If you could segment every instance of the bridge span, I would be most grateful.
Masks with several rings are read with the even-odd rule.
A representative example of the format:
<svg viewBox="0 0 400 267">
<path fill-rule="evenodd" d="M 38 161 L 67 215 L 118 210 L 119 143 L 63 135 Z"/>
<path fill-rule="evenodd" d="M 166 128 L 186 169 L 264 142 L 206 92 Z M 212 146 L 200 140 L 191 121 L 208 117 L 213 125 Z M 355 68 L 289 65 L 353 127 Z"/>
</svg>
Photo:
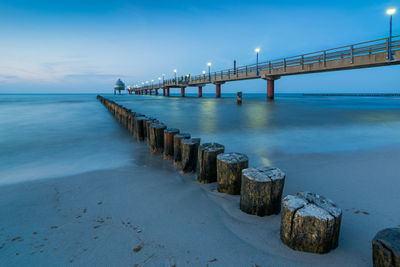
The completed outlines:
<svg viewBox="0 0 400 267">
<path fill-rule="evenodd" d="M 216 87 L 216 98 L 221 97 L 221 85 L 228 82 L 251 79 L 262 79 L 267 80 L 267 99 L 274 99 L 274 93 L 275 81 L 283 76 L 345 70 L 386 66 L 400 64 L 400 35 L 391 37 L 379 39 L 325 50 L 258 63 L 210 73 L 193 76 L 184 76 L 179 78 L 169 79 L 162 82 L 140 87 L 134 89 L 135 94 L 153 94 L 158 95 L 158 90 L 163 88 L 163 96 L 169 96 L 170 88 L 181 88 L 181 97 L 184 97 L 186 87 L 198 87 L 198 93 L 200 98 L 202 95 L 202 88 L 208 84 L 214 84 Z"/>
</svg>

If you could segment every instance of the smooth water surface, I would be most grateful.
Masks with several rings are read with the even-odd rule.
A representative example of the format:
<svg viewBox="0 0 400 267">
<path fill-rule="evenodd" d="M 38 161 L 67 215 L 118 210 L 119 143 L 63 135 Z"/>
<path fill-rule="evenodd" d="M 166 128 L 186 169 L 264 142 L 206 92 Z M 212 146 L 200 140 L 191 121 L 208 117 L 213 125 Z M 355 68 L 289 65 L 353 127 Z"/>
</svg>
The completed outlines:
<svg viewBox="0 0 400 267">
<path fill-rule="evenodd" d="M 169 127 L 177 128 L 184 132 L 191 133 L 193 137 L 201 137 L 203 142 L 218 142 L 226 146 L 226 151 L 247 153 L 253 164 L 273 164 L 274 159 L 292 158 L 302 154 L 332 153 L 371 149 L 381 147 L 400 145 L 400 98 L 390 97 L 340 97 L 289 95 L 278 96 L 274 102 L 267 102 L 264 95 L 245 96 L 242 105 L 236 105 L 236 98 L 201 98 L 187 97 L 137 96 L 128 95 L 114 96 L 109 95 L 110 98 L 134 111 L 157 118 Z"/>
<path fill-rule="evenodd" d="M 355 151 L 369 151 L 373 149 L 400 145 L 400 113 L 399 98 L 387 97 L 323 97 L 291 95 L 280 96 L 273 102 L 267 102 L 264 95 L 245 96 L 243 105 L 237 105 L 234 98 L 205 98 L 120 95 L 103 95 L 135 111 L 157 118 L 169 127 L 173 127 L 201 138 L 203 142 L 218 142 L 226 146 L 226 151 L 242 152 L 249 156 L 251 166 L 260 165 L 273 165 L 278 160 L 288 160 L 310 154 L 330 154 Z M 113 118 L 93 94 L 83 95 L 0 95 L 0 184 L 50 177 L 58 177 L 100 169 L 112 168 L 132 163 L 137 156 L 133 151 L 136 141 Z"/>
<path fill-rule="evenodd" d="M 99 169 L 116 167 L 129 163 L 131 155 L 126 145 L 132 139 L 125 134 L 107 111 L 96 99 L 96 95 L 0 95 L 0 184 L 40 178 L 69 175 Z"/>
</svg>

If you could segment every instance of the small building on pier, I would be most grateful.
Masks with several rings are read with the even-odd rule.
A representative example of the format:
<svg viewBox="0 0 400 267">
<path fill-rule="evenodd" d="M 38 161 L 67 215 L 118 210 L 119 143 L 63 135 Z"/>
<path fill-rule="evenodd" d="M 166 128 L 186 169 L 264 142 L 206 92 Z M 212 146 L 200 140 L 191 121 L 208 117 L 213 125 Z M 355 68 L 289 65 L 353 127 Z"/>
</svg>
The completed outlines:
<svg viewBox="0 0 400 267">
<path fill-rule="evenodd" d="M 122 92 L 120 91 L 125 90 L 125 84 L 119 79 L 118 79 L 114 86 L 114 94 L 115 96 L 117 90 L 120 95 L 121 93 Z"/>
</svg>

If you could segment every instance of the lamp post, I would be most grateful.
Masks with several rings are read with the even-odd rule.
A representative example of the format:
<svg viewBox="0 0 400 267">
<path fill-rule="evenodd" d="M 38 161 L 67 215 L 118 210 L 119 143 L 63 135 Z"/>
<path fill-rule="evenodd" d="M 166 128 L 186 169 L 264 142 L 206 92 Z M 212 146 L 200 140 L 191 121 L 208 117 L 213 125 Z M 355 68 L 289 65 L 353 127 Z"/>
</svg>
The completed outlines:
<svg viewBox="0 0 400 267">
<path fill-rule="evenodd" d="M 213 63 L 209 62 L 207 64 L 208 67 L 209 81 L 211 81 L 211 74 L 210 69 L 212 64 Z"/>
<path fill-rule="evenodd" d="M 175 84 L 177 81 L 177 69 L 174 69 L 173 71 L 175 75 Z"/>
<path fill-rule="evenodd" d="M 259 69 L 258 66 L 259 56 L 260 48 L 255 48 L 256 56 L 256 74 L 258 77 L 259 73 Z"/>
<path fill-rule="evenodd" d="M 165 74 L 162 74 L 162 78 L 163 84 L 164 86 L 164 80 Z"/>
<path fill-rule="evenodd" d="M 393 14 L 397 13 L 395 8 L 390 8 L 389 10 L 388 8 L 386 12 L 389 16 L 390 14 L 390 26 L 389 43 L 389 51 L 388 51 L 389 53 L 388 58 L 390 61 L 393 60 L 392 51 L 392 20 Z"/>
<path fill-rule="evenodd" d="M 159 83 L 159 87 L 161 87 L 161 77 L 158 77 Z"/>
</svg>

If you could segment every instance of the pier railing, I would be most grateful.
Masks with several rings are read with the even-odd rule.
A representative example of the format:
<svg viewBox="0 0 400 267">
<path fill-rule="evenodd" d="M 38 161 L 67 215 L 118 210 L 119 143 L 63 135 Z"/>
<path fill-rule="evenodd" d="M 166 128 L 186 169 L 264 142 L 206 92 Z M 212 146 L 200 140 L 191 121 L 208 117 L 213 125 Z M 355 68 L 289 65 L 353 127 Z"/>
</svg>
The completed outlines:
<svg viewBox="0 0 400 267">
<path fill-rule="evenodd" d="M 151 86 L 140 87 L 139 89 L 149 89 L 173 86 L 193 86 L 197 84 L 204 84 L 209 83 L 230 81 L 244 79 L 260 78 L 259 71 L 266 71 L 270 73 L 277 69 L 281 69 L 285 70 L 289 67 L 300 67 L 304 70 L 304 66 L 315 63 L 319 63 L 326 67 L 326 62 L 342 59 L 347 59 L 351 63 L 353 63 L 355 58 L 360 56 L 386 53 L 386 59 L 389 59 L 389 53 L 390 47 L 389 42 L 389 38 L 382 38 L 380 39 L 343 46 L 300 55 L 261 62 L 257 64 L 251 64 L 234 68 L 193 76 L 184 76 L 174 79 L 170 79 L 166 80 L 162 83 L 155 84 Z M 400 49 L 400 35 L 392 36 L 392 42 L 391 49 L 392 53 Z"/>
</svg>

